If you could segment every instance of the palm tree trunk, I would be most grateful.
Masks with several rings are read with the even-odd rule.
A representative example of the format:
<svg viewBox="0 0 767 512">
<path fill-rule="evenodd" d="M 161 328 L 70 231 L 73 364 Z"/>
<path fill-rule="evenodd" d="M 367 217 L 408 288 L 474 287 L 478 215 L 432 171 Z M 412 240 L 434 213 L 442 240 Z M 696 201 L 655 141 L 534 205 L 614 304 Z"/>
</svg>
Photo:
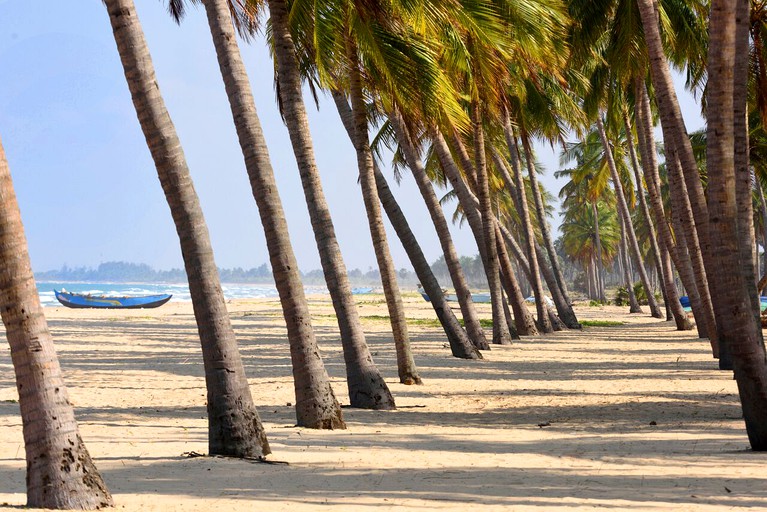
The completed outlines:
<svg viewBox="0 0 767 512">
<path fill-rule="evenodd" d="M 649 54 L 651 76 L 659 109 L 660 117 L 667 148 L 672 147 L 680 161 L 689 198 L 704 260 L 708 262 L 711 255 L 708 239 L 708 213 L 702 185 L 690 141 L 681 112 L 666 57 L 662 46 L 659 28 L 659 19 L 657 0 L 638 0 L 638 4 L 647 48 Z"/>
<path fill-rule="evenodd" d="M 757 177 L 755 187 L 756 185 L 759 196 L 761 211 L 763 233 L 762 231 L 762 245 L 764 250 L 763 257 L 762 270 L 761 275 L 767 275 L 767 202 L 763 190 L 762 184 L 759 178 Z"/>
<path fill-rule="evenodd" d="M 514 324 L 508 323 L 512 338 L 519 339 L 519 331 L 538 334 L 537 325 L 534 321 L 526 305 L 524 296 L 519 286 L 500 230 L 499 221 L 494 222 L 495 237 L 501 272 L 500 276 L 503 287 L 514 312 Z M 545 319 L 550 323 L 547 312 L 544 312 Z M 520 329 L 515 328 L 517 324 L 521 325 Z"/>
<path fill-rule="evenodd" d="M 254 197 L 257 203 L 270 257 L 270 261 L 286 322 L 291 353 L 296 397 L 296 412 L 298 425 L 310 428 L 326 429 L 345 428 L 340 407 L 335 397 L 316 342 L 304 290 L 291 244 L 286 221 L 269 156 L 247 76 L 238 47 L 230 12 L 226 0 L 203 0 L 220 68 Z"/>
<path fill-rule="evenodd" d="M 633 281 L 630 274 L 628 257 L 628 246 L 626 232 L 626 227 L 625 223 L 621 221 L 620 225 L 621 231 L 620 260 L 624 281 L 629 299 L 630 313 L 642 313 L 643 311 L 636 297 L 633 286 Z M 650 294 L 652 290 L 647 290 L 646 293 Z"/>
<path fill-rule="evenodd" d="M 206 379 L 209 445 L 209 454 L 237 457 L 260 457 L 271 452 L 253 401 L 225 304 L 208 232 L 180 142 L 161 95 L 148 49 L 132 0 L 105 0 L 119 54 L 138 118 L 157 171 L 178 234 L 202 348 Z"/>
<path fill-rule="evenodd" d="M 294 44 L 288 25 L 288 13 L 285 0 L 269 0 L 269 7 L 274 50 L 283 116 L 289 132 L 301 179 L 323 271 L 339 325 L 346 369 L 347 383 L 351 406 L 368 409 L 391 409 L 395 407 L 394 400 L 370 353 L 360 321 L 356 303 L 353 298 L 347 272 L 336 237 L 329 209 L 323 191 L 315 159 L 308 119 L 303 101 L 300 72 Z M 414 383 L 419 380 L 413 363 L 402 382 Z"/>
<path fill-rule="evenodd" d="M 656 263 L 656 271 L 661 283 L 661 287 L 667 312 L 667 320 L 670 311 L 678 330 L 691 330 L 692 326 L 679 301 L 678 293 L 673 283 L 673 275 L 667 278 L 666 273 L 670 270 L 670 265 L 667 267 L 661 256 L 661 251 L 644 192 L 645 188 L 640 173 L 640 167 L 635 146 L 633 140 L 631 125 L 627 111 L 624 111 L 623 116 L 626 129 L 628 146 L 635 178 L 637 194 L 639 198 L 641 211 L 648 226 L 652 252 Z M 641 129 L 637 126 L 637 132 Z"/>
<path fill-rule="evenodd" d="M 742 237 L 738 231 L 747 227 L 738 225 L 738 202 L 751 201 L 750 195 L 745 198 L 737 185 L 734 129 L 736 125 L 733 114 L 736 109 L 734 103 L 743 99 L 734 97 L 735 90 L 744 91 L 734 82 L 744 80 L 747 76 L 733 78 L 740 31 L 736 18 L 743 15 L 742 0 L 734 2 L 711 0 L 710 37 L 708 67 L 709 74 L 707 112 L 708 123 L 707 138 L 708 185 L 711 240 L 715 247 L 714 262 L 720 271 L 711 275 L 719 284 L 718 289 L 723 294 L 715 303 L 717 319 L 728 334 L 727 343 L 731 352 L 747 432 L 752 449 L 759 451 L 767 450 L 767 357 L 761 337 L 761 330 L 753 315 L 751 297 L 755 292 L 754 282 L 742 270 L 747 264 L 739 247 Z"/>
<path fill-rule="evenodd" d="M 518 197 L 517 207 L 523 229 L 526 245 L 526 251 L 530 268 L 531 280 L 536 300 L 536 309 L 540 330 L 545 333 L 552 332 L 552 327 L 545 311 L 545 298 L 539 272 L 539 267 L 535 249 L 535 235 L 529 213 L 524 181 L 521 171 L 517 165 L 514 175 L 514 183 Z M 519 156 L 515 154 L 516 146 L 516 141 L 512 139 L 510 119 L 508 113 L 504 115 L 504 130 L 512 159 Z M 499 167 L 507 186 L 511 189 L 512 183 L 504 165 Z"/>
<path fill-rule="evenodd" d="M 410 343 L 402 300 L 396 277 L 396 270 L 389 249 L 378 198 L 372 154 L 369 146 L 368 131 L 368 123 L 362 88 L 362 80 L 356 46 L 353 40 L 348 36 L 346 49 L 349 68 L 349 79 L 351 106 L 353 114 L 354 138 L 353 142 L 356 152 L 363 198 L 376 257 L 380 272 L 390 318 L 395 344 Z"/>
<path fill-rule="evenodd" d="M 532 191 L 533 197 L 542 237 L 545 247 L 549 257 L 550 263 L 558 284 L 568 304 L 572 303 L 571 302 L 567 288 L 554 246 L 552 237 L 546 217 L 543 201 L 536 174 L 534 170 L 534 156 L 530 145 L 529 134 L 522 132 L 520 138 L 525 154 L 525 158 L 528 162 L 528 174 Z"/>
<path fill-rule="evenodd" d="M 452 353 L 456 357 L 466 359 L 482 359 L 481 354 L 472 342 L 458 321 L 446 300 L 444 294 L 425 257 L 402 211 L 396 201 L 381 171 L 376 166 L 375 175 L 379 197 L 390 221 L 398 235 L 413 266 L 417 276 L 427 294 L 448 338 Z M 404 360 L 410 352 L 408 343 L 407 348 L 407 354 L 401 354 Z M 490 349 L 489 344 L 484 349 Z M 412 361 L 412 354 L 408 357 Z M 398 350 L 398 361 L 400 355 Z M 420 383 L 420 377 L 417 382 Z"/>
<path fill-rule="evenodd" d="M 604 269 L 601 240 L 598 207 L 596 202 L 592 202 L 592 210 L 594 218 L 594 231 L 595 255 L 597 259 L 598 265 L 595 269 L 596 287 L 598 300 L 604 302 L 606 299 L 602 279 L 603 269 Z"/>
<path fill-rule="evenodd" d="M 459 257 L 452 240 L 448 225 L 438 198 L 433 188 L 402 119 L 398 112 L 394 112 L 389 117 L 398 141 L 426 205 L 435 228 L 444 254 L 446 264 L 454 286 L 468 335 L 477 348 L 487 349 L 489 346 L 473 303 L 467 280 L 460 264 Z"/>
<path fill-rule="evenodd" d="M 468 359 L 482 359 L 481 354 L 476 349 L 486 350 L 490 348 L 486 340 L 481 344 L 474 343 L 461 326 L 447 302 L 443 292 L 415 237 L 384 176 L 374 160 L 374 169 L 378 195 L 390 222 L 394 228 L 411 262 L 418 278 L 430 299 L 431 304 L 448 338 L 452 353 L 456 357 Z M 344 95 L 338 91 L 331 91 L 340 117 L 350 139 L 354 137 L 353 113 Z M 413 367 L 411 350 L 408 339 L 397 345 L 398 361 L 402 379 L 402 373 L 411 373 L 407 368 Z"/>
<path fill-rule="evenodd" d="M 706 325 L 706 332 L 711 343 L 713 356 L 720 358 L 720 366 L 730 366 L 729 360 L 726 356 L 723 362 L 721 358 L 721 333 L 715 315 L 710 284 L 701 249 L 697 231 L 695 227 L 690 205 L 678 160 L 673 149 L 666 157 L 667 161 L 668 177 L 672 203 L 672 214 L 677 216 L 678 225 L 681 229 L 681 234 L 685 239 L 685 244 L 694 275 L 694 280 L 703 312 Z"/>
<path fill-rule="evenodd" d="M 487 252 L 485 248 L 482 222 L 479 211 L 479 201 L 472 193 L 461 177 L 460 172 L 451 154 L 448 146 L 443 136 L 435 128 L 430 134 L 439 160 L 455 192 L 462 207 L 467 220 L 476 240 L 485 269 L 485 274 L 489 272 L 487 268 Z M 515 311 L 519 310 L 521 317 L 513 319 L 518 335 L 538 335 L 537 329 L 529 331 L 527 326 L 535 324 L 529 311 L 526 307 L 516 307 Z M 513 302 L 515 297 L 509 297 Z"/>
<path fill-rule="evenodd" d="M 488 171 L 485 159 L 484 134 L 482 124 L 482 117 L 478 100 L 473 97 L 471 106 L 476 172 L 477 189 L 483 228 L 483 232 L 489 266 L 488 281 L 492 304 L 493 330 L 493 343 L 505 345 L 511 343 L 509 328 L 506 322 L 502 307 L 503 301 L 501 294 L 500 267 L 497 250 L 492 202 L 490 195 Z"/>
<path fill-rule="evenodd" d="M 738 225 L 742 255 L 742 269 L 745 281 L 756 283 L 758 279 L 758 261 L 754 227 L 752 172 L 749 163 L 748 97 L 748 81 L 740 77 L 747 77 L 749 72 L 749 59 L 745 57 L 749 54 L 750 2 L 737 1 L 737 26 L 735 54 L 744 57 L 736 59 L 734 67 L 733 112 L 734 159 L 737 194 L 744 199 L 738 202 Z M 751 294 L 751 302 L 755 320 L 760 326 L 760 302 L 758 293 Z M 761 326 L 758 331 L 761 339 Z"/>
<path fill-rule="evenodd" d="M 530 282 L 530 269 L 526 258 L 522 250 L 508 229 L 499 221 L 499 226 L 504 241 L 511 251 L 519 266 Z M 564 301 L 556 284 L 551 269 L 545 265 L 540 268 L 544 276 L 544 278 L 552 293 L 552 297 L 555 302 L 559 300 Z M 545 310 L 554 330 L 557 331 L 569 328 L 549 306 L 544 299 Z M 537 257 L 540 259 L 543 253 L 537 242 L 535 248 Z M 581 328 L 579 323 L 576 328 Z M 526 307 L 523 312 L 527 309 Z"/>
<path fill-rule="evenodd" d="M 631 252 L 634 258 L 634 262 L 645 290 L 652 316 L 656 318 L 663 318 L 663 314 L 658 305 L 652 292 L 652 288 L 644 266 L 642 255 L 636 237 L 633 226 L 633 222 L 628 208 L 620 179 L 614 159 L 611 147 L 607 138 L 601 118 L 598 115 L 596 123 L 605 152 L 612 177 L 620 214 L 625 230 Z"/>
<path fill-rule="evenodd" d="M 7 160 L 0 140 L 0 310 L 5 327 L 17 384 L 26 458 L 27 506 L 37 508 L 90 510 L 113 506 L 112 498 L 80 435 L 48 326 L 40 302 L 32 271 L 26 238 Z"/>
<path fill-rule="evenodd" d="M 707 318 L 713 318 L 713 315 L 705 315 L 689 258 L 674 242 L 666 217 L 661 196 L 660 179 L 658 171 L 657 159 L 651 119 L 650 106 L 644 81 L 640 78 L 635 78 L 635 96 L 637 103 L 637 132 L 643 172 L 647 185 L 648 195 L 661 241 L 667 250 L 678 272 L 684 287 L 687 291 L 692 307 L 697 329 L 700 337 L 707 337 Z M 673 273 L 665 272 L 666 288 L 676 290 L 673 280 Z M 689 319 L 686 324 L 680 325 L 677 321 L 677 329 L 681 330 L 689 324 Z M 684 238 L 683 232 L 679 232 L 679 238 Z"/>
</svg>

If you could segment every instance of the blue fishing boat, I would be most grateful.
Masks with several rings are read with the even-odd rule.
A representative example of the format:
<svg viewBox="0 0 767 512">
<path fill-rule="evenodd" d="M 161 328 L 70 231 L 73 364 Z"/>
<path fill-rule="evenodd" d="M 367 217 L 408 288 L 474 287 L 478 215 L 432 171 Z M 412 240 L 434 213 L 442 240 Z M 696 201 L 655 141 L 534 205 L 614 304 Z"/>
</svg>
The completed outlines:
<svg viewBox="0 0 767 512">
<path fill-rule="evenodd" d="M 55 295 L 58 301 L 63 305 L 70 308 L 90 308 L 113 309 L 128 309 L 155 308 L 161 306 L 169 301 L 172 295 L 168 294 L 163 294 L 144 296 L 125 296 L 121 297 L 100 295 L 80 294 L 54 290 Z"/>
</svg>

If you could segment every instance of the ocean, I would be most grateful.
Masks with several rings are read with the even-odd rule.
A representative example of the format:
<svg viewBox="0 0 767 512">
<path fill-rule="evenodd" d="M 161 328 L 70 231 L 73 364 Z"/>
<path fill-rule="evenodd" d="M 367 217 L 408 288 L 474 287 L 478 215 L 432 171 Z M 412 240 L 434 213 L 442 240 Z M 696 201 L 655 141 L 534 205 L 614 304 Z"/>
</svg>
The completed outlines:
<svg viewBox="0 0 767 512">
<path fill-rule="evenodd" d="M 140 283 L 69 283 L 38 281 L 37 286 L 41 302 L 44 307 L 60 306 L 54 294 L 54 289 L 59 291 L 65 289 L 70 292 L 114 296 L 135 296 L 161 294 L 173 294 L 171 302 L 186 302 L 191 301 L 189 289 L 186 284 Z M 226 299 L 239 299 L 279 297 L 275 285 L 261 284 L 223 284 L 222 289 Z M 328 294 L 327 288 L 322 286 L 306 286 L 304 291 L 308 294 Z"/>
</svg>

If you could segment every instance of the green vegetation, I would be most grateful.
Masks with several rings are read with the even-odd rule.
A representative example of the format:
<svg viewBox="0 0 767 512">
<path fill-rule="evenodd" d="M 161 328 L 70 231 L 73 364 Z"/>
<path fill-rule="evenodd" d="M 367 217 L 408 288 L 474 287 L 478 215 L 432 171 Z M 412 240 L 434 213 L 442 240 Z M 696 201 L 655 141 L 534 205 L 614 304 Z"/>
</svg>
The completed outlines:
<svg viewBox="0 0 767 512">
<path fill-rule="evenodd" d="M 585 327 L 611 327 L 623 325 L 625 324 L 625 322 L 608 320 L 581 320 L 580 323 Z"/>
</svg>

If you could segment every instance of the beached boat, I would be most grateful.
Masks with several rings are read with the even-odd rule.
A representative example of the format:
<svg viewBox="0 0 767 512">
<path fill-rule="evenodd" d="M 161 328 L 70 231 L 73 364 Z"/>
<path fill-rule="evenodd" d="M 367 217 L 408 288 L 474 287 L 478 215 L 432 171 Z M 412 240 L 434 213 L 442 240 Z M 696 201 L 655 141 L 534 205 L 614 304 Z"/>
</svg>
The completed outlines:
<svg viewBox="0 0 767 512">
<path fill-rule="evenodd" d="M 58 301 L 63 305 L 70 308 L 93 308 L 116 309 L 126 309 L 155 308 L 161 306 L 169 301 L 172 295 L 168 294 L 163 294 L 144 296 L 125 296 L 121 297 L 98 295 L 82 294 L 53 290 Z"/>
<path fill-rule="evenodd" d="M 373 288 L 371 287 L 356 287 L 351 289 L 351 294 L 356 295 L 369 294 L 373 292 Z"/>
</svg>

